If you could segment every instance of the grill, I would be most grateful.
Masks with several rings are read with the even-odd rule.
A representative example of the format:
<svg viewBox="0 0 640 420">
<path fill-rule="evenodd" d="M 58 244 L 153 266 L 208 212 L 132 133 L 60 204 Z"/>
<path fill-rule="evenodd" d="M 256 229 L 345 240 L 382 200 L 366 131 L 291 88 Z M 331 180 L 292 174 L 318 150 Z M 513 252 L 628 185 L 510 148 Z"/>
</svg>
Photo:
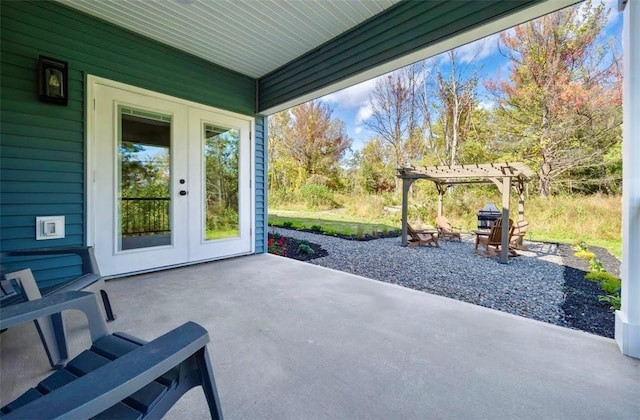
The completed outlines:
<svg viewBox="0 0 640 420">
<path fill-rule="evenodd" d="M 502 216 L 501 212 L 496 206 L 494 202 L 487 202 L 483 208 L 477 213 L 477 217 L 478 223 L 477 225 L 479 230 L 490 229 L 494 222 Z"/>
</svg>

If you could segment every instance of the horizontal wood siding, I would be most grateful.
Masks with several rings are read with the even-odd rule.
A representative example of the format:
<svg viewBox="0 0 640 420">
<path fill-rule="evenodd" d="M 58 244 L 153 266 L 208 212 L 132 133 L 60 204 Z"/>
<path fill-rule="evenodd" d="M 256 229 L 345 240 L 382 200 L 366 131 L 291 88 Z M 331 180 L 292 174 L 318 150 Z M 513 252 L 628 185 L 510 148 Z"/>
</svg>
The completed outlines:
<svg viewBox="0 0 640 420">
<path fill-rule="evenodd" d="M 455 34 L 469 30 L 538 2 L 541 0 L 496 0 L 488 1 L 469 0 L 463 1 L 432 0 L 428 1 L 404 1 L 397 4 L 382 14 L 377 15 L 301 57 L 263 77 L 259 81 L 259 112 L 304 95 L 429 46 L 448 38 Z"/>
<path fill-rule="evenodd" d="M 85 244 L 85 76 L 90 74 L 253 117 L 255 110 L 255 80 L 176 50 L 53 2 L 37 1 L 1 1 L 1 86 L 0 203 L 0 251 Z M 37 101 L 36 70 L 39 54 L 69 62 L 69 102 L 66 107 Z M 78 261 L 73 258 L 48 258 L 29 262 L 40 285 L 46 287 L 79 273 Z M 35 216 L 64 215 L 66 219 L 66 238 L 35 242 Z M 3 259 L 3 270 L 23 268 L 25 263 Z M 261 227 L 265 216 L 258 214 L 258 222 Z M 256 135 L 256 144 L 264 145 L 262 139 Z M 262 164 L 260 151 L 256 156 L 257 163 Z M 261 240 L 256 231 L 256 241 Z"/>
<path fill-rule="evenodd" d="M 267 117 L 257 116 L 255 122 L 255 162 L 255 208 L 256 215 L 255 234 L 255 253 L 266 253 L 267 229 L 267 145 Z"/>
</svg>

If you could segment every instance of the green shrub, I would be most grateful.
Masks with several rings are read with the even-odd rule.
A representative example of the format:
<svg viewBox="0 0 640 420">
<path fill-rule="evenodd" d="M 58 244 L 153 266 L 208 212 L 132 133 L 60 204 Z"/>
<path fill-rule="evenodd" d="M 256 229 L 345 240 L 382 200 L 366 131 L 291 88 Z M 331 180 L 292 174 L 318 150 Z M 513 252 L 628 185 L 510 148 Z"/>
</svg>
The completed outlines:
<svg viewBox="0 0 640 420">
<path fill-rule="evenodd" d="M 306 184 L 300 188 L 299 195 L 302 201 L 310 208 L 324 208 L 322 207 L 334 208 L 336 204 L 333 196 L 333 192 L 327 187 L 323 185 L 313 184 Z"/>
<path fill-rule="evenodd" d="M 600 260 L 596 258 L 593 258 L 589 260 L 589 266 L 591 271 L 594 272 L 603 272 L 607 271 L 604 268 L 603 264 Z"/>
<path fill-rule="evenodd" d="M 580 241 L 574 245 L 573 249 L 576 251 L 587 251 L 589 248 L 588 244 L 584 241 Z"/>
<path fill-rule="evenodd" d="M 310 228 L 311 231 L 316 232 L 321 232 L 323 231 L 323 227 L 319 225 L 312 225 Z"/>
<path fill-rule="evenodd" d="M 286 221 L 282 223 L 282 226 L 286 228 L 292 228 L 293 226 L 293 222 L 287 221 Z"/>
<path fill-rule="evenodd" d="M 314 252 L 313 250 L 308 244 L 300 243 L 298 247 L 298 251 L 299 253 L 309 255 L 314 254 Z"/>
<path fill-rule="evenodd" d="M 621 286 L 621 280 L 617 277 L 607 272 L 601 272 L 595 271 L 588 273 L 585 277 L 586 279 L 597 282 L 599 283 L 604 292 L 610 295 L 619 294 Z"/>
<path fill-rule="evenodd" d="M 583 259 L 588 260 L 595 259 L 595 254 L 589 250 L 581 249 L 576 252 L 575 253 L 576 256 Z"/>
<path fill-rule="evenodd" d="M 620 310 L 621 306 L 621 297 L 616 295 L 609 295 L 605 296 L 600 296 L 599 301 L 604 302 L 606 302 L 610 304 L 610 309 L 615 310 Z"/>
</svg>

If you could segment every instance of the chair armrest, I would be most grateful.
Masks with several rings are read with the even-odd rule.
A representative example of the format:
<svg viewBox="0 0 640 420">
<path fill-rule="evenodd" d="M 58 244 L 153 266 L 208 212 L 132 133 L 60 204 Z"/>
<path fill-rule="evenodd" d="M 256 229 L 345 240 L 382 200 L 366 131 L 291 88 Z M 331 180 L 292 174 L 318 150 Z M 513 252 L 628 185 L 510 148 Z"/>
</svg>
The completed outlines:
<svg viewBox="0 0 640 420">
<path fill-rule="evenodd" d="M 89 292 L 71 291 L 51 295 L 43 298 L 16 304 L 3 308 L 0 314 L 0 329 L 4 329 L 43 317 L 59 313 L 66 310 L 75 309 L 84 312 L 88 320 L 92 341 L 95 341 L 101 337 L 108 335 L 108 330 L 97 303 L 95 294 Z"/>
<path fill-rule="evenodd" d="M 83 270 L 84 273 L 95 273 L 99 275 L 99 269 L 94 254 L 92 246 L 71 246 L 69 247 L 56 247 L 8 251 L 4 252 L 2 256 L 16 257 L 37 256 L 74 254 L 80 256 L 82 260 Z"/>
<path fill-rule="evenodd" d="M 206 350 L 206 345 L 209 341 L 208 333 L 204 328 L 193 322 L 187 322 L 181 326 L 146 344 L 57 389 L 6 415 L 2 419 L 63 418 L 90 418 L 115 405 L 182 362 L 201 349 Z"/>
</svg>

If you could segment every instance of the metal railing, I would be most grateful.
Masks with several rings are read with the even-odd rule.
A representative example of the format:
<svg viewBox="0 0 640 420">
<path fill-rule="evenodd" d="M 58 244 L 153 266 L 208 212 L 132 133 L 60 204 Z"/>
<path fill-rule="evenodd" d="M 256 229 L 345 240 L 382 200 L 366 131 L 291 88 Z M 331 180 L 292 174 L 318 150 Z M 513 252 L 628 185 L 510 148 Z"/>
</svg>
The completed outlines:
<svg viewBox="0 0 640 420">
<path fill-rule="evenodd" d="M 138 236 L 170 233 L 170 197 L 123 197 L 121 200 L 121 214 L 122 236 Z"/>
</svg>

